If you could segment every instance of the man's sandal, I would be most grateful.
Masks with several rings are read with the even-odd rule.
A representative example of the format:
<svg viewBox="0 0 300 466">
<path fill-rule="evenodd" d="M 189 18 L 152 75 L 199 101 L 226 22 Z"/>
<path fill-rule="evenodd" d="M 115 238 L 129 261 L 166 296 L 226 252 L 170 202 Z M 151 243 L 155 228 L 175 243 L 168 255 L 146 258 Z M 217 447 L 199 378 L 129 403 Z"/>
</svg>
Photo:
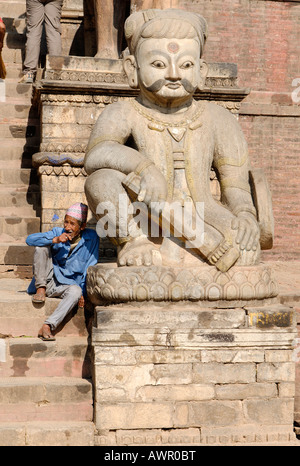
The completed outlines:
<svg viewBox="0 0 300 466">
<path fill-rule="evenodd" d="M 44 341 L 56 341 L 56 339 L 53 335 L 49 334 L 48 336 L 45 336 L 41 334 L 39 334 L 38 337 L 39 338 L 43 340 Z"/>
<path fill-rule="evenodd" d="M 45 296 L 38 294 L 34 294 L 32 298 L 32 302 L 37 304 L 41 304 L 45 303 L 46 296 Z"/>
</svg>

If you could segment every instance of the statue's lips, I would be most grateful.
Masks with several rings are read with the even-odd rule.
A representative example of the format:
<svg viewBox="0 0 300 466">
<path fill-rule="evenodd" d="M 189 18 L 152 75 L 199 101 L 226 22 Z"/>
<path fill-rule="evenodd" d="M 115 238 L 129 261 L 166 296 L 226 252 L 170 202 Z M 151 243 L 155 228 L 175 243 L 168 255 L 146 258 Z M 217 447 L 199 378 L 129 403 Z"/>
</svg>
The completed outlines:
<svg viewBox="0 0 300 466">
<path fill-rule="evenodd" d="M 169 83 L 164 86 L 170 89 L 177 89 L 181 87 L 181 84 L 179 83 Z"/>
</svg>

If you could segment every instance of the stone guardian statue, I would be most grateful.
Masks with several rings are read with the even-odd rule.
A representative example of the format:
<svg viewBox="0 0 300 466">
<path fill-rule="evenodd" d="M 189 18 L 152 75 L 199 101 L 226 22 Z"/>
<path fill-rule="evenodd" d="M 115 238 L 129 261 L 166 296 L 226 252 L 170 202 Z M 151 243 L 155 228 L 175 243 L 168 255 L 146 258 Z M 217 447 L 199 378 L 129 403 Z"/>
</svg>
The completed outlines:
<svg viewBox="0 0 300 466">
<path fill-rule="evenodd" d="M 259 263 L 261 247 L 266 247 L 272 233 L 262 231 L 258 216 L 258 200 L 254 198 L 251 183 L 251 170 L 246 141 L 237 120 L 229 111 L 214 103 L 194 99 L 195 90 L 203 88 L 209 67 L 201 57 L 207 37 L 207 23 L 201 15 L 177 9 L 150 9 L 133 13 L 125 22 L 125 34 L 130 54 L 124 58 L 124 68 L 131 88 L 139 88 L 139 96 L 135 99 L 121 100 L 105 108 L 95 125 L 90 138 L 85 159 L 85 169 L 88 175 L 85 190 L 89 205 L 96 218 L 101 219 L 103 215 L 98 207 L 108 202 L 115 207 L 115 224 L 108 236 L 118 247 L 118 266 L 191 265 L 209 264 L 224 273 L 235 265 L 252 266 Z M 189 230 L 178 232 L 175 225 L 181 213 L 176 209 L 168 212 L 172 233 L 167 238 L 160 235 L 153 236 L 135 223 L 132 215 L 121 219 L 122 203 L 127 210 L 136 201 L 151 214 L 153 205 L 164 205 L 189 206 L 193 222 L 200 218 L 203 222 L 201 241 L 196 242 Z M 213 197 L 210 187 L 210 174 L 213 167 L 219 182 L 221 195 L 219 201 Z M 159 218 L 160 232 L 165 212 L 162 207 Z"/>
</svg>

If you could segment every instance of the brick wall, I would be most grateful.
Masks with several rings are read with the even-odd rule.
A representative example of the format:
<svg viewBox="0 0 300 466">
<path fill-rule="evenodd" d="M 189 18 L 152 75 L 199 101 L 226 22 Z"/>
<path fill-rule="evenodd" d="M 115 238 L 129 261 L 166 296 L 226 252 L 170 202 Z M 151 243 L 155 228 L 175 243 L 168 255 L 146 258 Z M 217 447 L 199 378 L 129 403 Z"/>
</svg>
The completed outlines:
<svg viewBox="0 0 300 466">
<path fill-rule="evenodd" d="M 207 20 L 209 28 L 209 36 L 203 58 L 209 61 L 232 62 L 238 64 L 239 87 L 251 87 L 251 93 L 241 105 L 240 122 L 246 136 L 253 166 L 264 168 L 272 191 L 276 231 L 274 249 L 264 253 L 264 259 L 296 260 L 300 258 L 300 195 L 298 175 L 300 148 L 300 104 L 293 103 L 291 93 L 296 88 L 292 86 L 293 79 L 300 78 L 300 2 L 289 1 L 241 0 L 186 0 L 181 3 L 189 10 L 202 14 Z"/>
</svg>

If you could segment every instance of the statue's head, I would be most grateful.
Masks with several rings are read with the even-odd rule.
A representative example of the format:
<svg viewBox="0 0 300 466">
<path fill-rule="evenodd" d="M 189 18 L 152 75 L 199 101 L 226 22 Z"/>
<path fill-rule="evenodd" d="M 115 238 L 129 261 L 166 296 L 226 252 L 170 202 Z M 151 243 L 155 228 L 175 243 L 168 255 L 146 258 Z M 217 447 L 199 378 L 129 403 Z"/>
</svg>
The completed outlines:
<svg viewBox="0 0 300 466">
<path fill-rule="evenodd" d="M 205 20 L 201 15 L 181 10 L 172 9 L 158 10 L 144 10 L 133 14 L 125 22 L 125 33 L 130 54 L 124 61 L 124 68 L 129 80 L 130 86 L 134 88 L 139 87 L 143 95 L 156 104 L 164 106 L 183 102 L 191 97 L 197 88 L 203 87 L 207 73 L 207 65 L 201 58 L 207 34 L 207 25 Z"/>
</svg>

